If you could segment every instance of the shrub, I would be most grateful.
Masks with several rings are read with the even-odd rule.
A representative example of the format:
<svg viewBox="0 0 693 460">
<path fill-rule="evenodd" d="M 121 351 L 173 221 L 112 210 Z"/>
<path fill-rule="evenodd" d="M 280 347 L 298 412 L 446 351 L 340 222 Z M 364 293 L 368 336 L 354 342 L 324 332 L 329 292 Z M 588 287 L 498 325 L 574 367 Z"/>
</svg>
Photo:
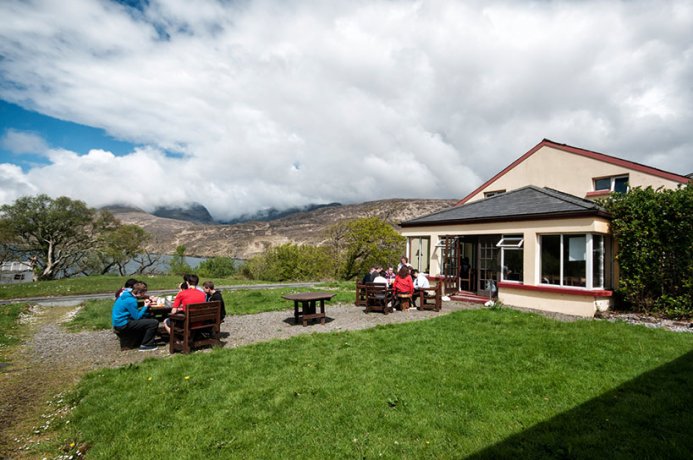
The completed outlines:
<svg viewBox="0 0 693 460">
<path fill-rule="evenodd" d="M 659 313 L 674 317 L 685 317 L 693 315 L 692 295 L 693 279 L 693 187 L 690 183 L 675 190 L 654 190 L 651 186 L 644 189 L 635 188 L 624 194 L 615 194 L 603 203 L 612 216 L 612 231 L 618 243 L 618 260 L 620 272 L 619 291 L 628 305 L 637 310 Z"/>
<path fill-rule="evenodd" d="M 309 280 L 317 280 L 329 278 L 334 271 L 335 262 L 331 259 L 327 248 L 288 243 L 269 249 L 264 253 L 249 260 L 243 268 L 243 274 L 252 279 L 261 279 L 270 281 Z"/>
<path fill-rule="evenodd" d="M 197 269 L 199 276 L 206 278 L 221 278 L 228 277 L 236 273 L 236 269 L 233 258 L 227 257 L 223 257 L 217 256 L 205 260 L 200 263 Z"/>
</svg>

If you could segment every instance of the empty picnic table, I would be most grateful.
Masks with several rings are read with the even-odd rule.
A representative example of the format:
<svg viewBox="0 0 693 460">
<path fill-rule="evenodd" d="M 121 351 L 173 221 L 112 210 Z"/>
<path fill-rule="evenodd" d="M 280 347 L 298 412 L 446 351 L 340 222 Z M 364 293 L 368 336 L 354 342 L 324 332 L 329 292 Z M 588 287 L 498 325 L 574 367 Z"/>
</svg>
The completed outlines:
<svg viewBox="0 0 693 460">
<path fill-rule="evenodd" d="M 294 303 L 294 315 L 295 323 L 298 324 L 300 318 L 304 327 L 307 326 L 307 321 L 311 319 L 320 319 L 321 324 L 325 325 L 325 300 L 330 300 L 337 294 L 326 292 L 305 292 L 303 293 L 292 294 L 281 296 L 287 300 L 292 300 Z M 316 302 L 320 301 L 320 312 L 316 313 Z"/>
</svg>

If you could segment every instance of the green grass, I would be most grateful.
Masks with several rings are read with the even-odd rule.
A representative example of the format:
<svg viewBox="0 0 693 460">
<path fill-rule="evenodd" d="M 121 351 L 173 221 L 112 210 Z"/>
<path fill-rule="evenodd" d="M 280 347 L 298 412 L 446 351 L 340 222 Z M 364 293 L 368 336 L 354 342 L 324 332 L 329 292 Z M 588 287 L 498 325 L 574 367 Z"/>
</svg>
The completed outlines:
<svg viewBox="0 0 693 460">
<path fill-rule="evenodd" d="M 60 296 L 86 294 L 114 292 L 121 287 L 130 276 L 125 277 L 105 275 L 101 276 L 79 277 L 56 280 L 17 284 L 0 285 L 0 299 L 9 299 L 46 296 Z M 150 290 L 157 290 L 174 289 L 182 280 L 182 276 L 172 275 L 138 275 L 132 276 L 146 282 Z M 214 283 L 219 286 L 226 285 L 255 284 L 259 282 L 235 278 L 213 278 Z"/>
<path fill-rule="evenodd" d="M 281 296 L 292 293 L 316 290 L 334 291 L 336 294 L 331 303 L 353 303 L 354 297 L 353 283 L 342 283 L 336 282 L 320 284 L 314 288 L 285 288 L 253 290 L 224 291 L 223 295 L 228 315 L 242 315 L 273 311 L 281 311 L 293 308 L 293 303 L 281 298 Z M 88 330 L 102 330 L 111 328 L 111 311 L 114 301 L 109 300 L 90 300 L 84 303 L 79 312 L 66 325 L 67 329 L 74 332 Z"/>
<path fill-rule="evenodd" d="M 20 314 L 27 311 L 29 307 L 27 304 L 8 304 L 4 305 L 0 305 L 0 362 L 4 359 L 7 349 L 12 346 L 15 345 L 21 341 L 21 326 L 18 322 Z"/>
<path fill-rule="evenodd" d="M 86 300 L 79 311 L 65 326 L 69 331 L 73 332 L 93 330 L 100 330 L 111 329 L 111 312 L 114 301 L 110 299 L 104 300 Z"/>
<path fill-rule="evenodd" d="M 693 377 L 693 334 L 680 334 L 617 323 L 590 321 L 562 323 L 539 316 L 504 309 L 464 311 L 427 321 L 380 327 L 363 331 L 303 336 L 233 349 L 194 354 L 90 373 L 70 399 L 76 405 L 69 424 L 63 424 L 59 433 L 65 444 L 89 445 L 88 458 L 243 458 L 461 458 L 472 455 L 478 458 L 690 458 L 693 453 L 693 395 L 689 388 Z"/>
</svg>

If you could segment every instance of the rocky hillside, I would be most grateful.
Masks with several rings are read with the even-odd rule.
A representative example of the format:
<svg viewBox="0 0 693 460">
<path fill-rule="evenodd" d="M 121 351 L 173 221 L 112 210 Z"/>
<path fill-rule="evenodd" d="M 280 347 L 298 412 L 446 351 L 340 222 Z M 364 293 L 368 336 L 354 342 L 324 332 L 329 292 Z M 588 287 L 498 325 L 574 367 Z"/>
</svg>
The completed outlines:
<svg viewBox="0 0 693 460">
<path fill-rule="evenodd" d="M 320 245 L 324 240 L 324 233 L 328 227 L 340 221 L 363 217 L 378 216 L 393 224 L 397 228 L 397 223 L 437 211 L 454 205 L 457 201 L 437 199 L 421 200 L 390 199 L 343 206 L 327 207 L 305 212 L 299 212 L 283 218 L 266 222 L 258 221 L 227 225 L 209 225 L 174 219 L 158 217 L 139 210 L 128 208 L 111 208 L 111 212 L 124 223 L 140 225 L 154 237 L 148 249 L 155 253 L 172 254 L 177 246 L 182 244 L 186 246 L 188 255 L 201 256 L 228 256 L 245 259 L 262 252 L 268 247 L 290 242 L 296 243 Z"/>
</svg>

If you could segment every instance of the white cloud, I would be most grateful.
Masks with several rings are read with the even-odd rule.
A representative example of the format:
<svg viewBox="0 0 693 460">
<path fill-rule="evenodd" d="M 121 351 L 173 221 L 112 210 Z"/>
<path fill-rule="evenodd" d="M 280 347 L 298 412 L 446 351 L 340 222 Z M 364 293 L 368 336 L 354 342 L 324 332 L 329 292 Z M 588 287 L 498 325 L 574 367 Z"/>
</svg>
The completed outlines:
<svg viewBox="0 0 693 460">
<path fill-rule="evenodd" d="M 10 128 L 5 130 L 4 134 L 0 138 L 0 147 L 1 147 L 15 154 L 28 154 L 26 153 L 43 154 L 48 150 L 48 146 L 44 139 L 39 135 L 35 133 L 13 129 Z"/>
<path fill-rule="evenodd" d="M 59 194 L 76 193 L 92 205 L 128 200 L 143 207 L 199 201 L 220 219 L 267 207 L 283 207 L 329 201 L 351 202 L 391 197 L 461 197 L 546 137 L 685 174 L 693 170 L 691 126 L 693 121 L 693 7 L 689 1 L 510 2 L 402 1 L 325 2 L 268 0 L 240 2 L 152 0 L 142 13 L 108 1 L 74 0 L 67 2 L 0 1 L 0 50 L 1 98 L 58 118 L 105 129 L 110 135 L 148 146 L 122 158 L 103 152 L 49 151 L 52 164 L 31 169 L 24 178 L 39 190 Z M 183 153 L 182 159 L 165 156 L 163 149 Z"/>
</svg>

